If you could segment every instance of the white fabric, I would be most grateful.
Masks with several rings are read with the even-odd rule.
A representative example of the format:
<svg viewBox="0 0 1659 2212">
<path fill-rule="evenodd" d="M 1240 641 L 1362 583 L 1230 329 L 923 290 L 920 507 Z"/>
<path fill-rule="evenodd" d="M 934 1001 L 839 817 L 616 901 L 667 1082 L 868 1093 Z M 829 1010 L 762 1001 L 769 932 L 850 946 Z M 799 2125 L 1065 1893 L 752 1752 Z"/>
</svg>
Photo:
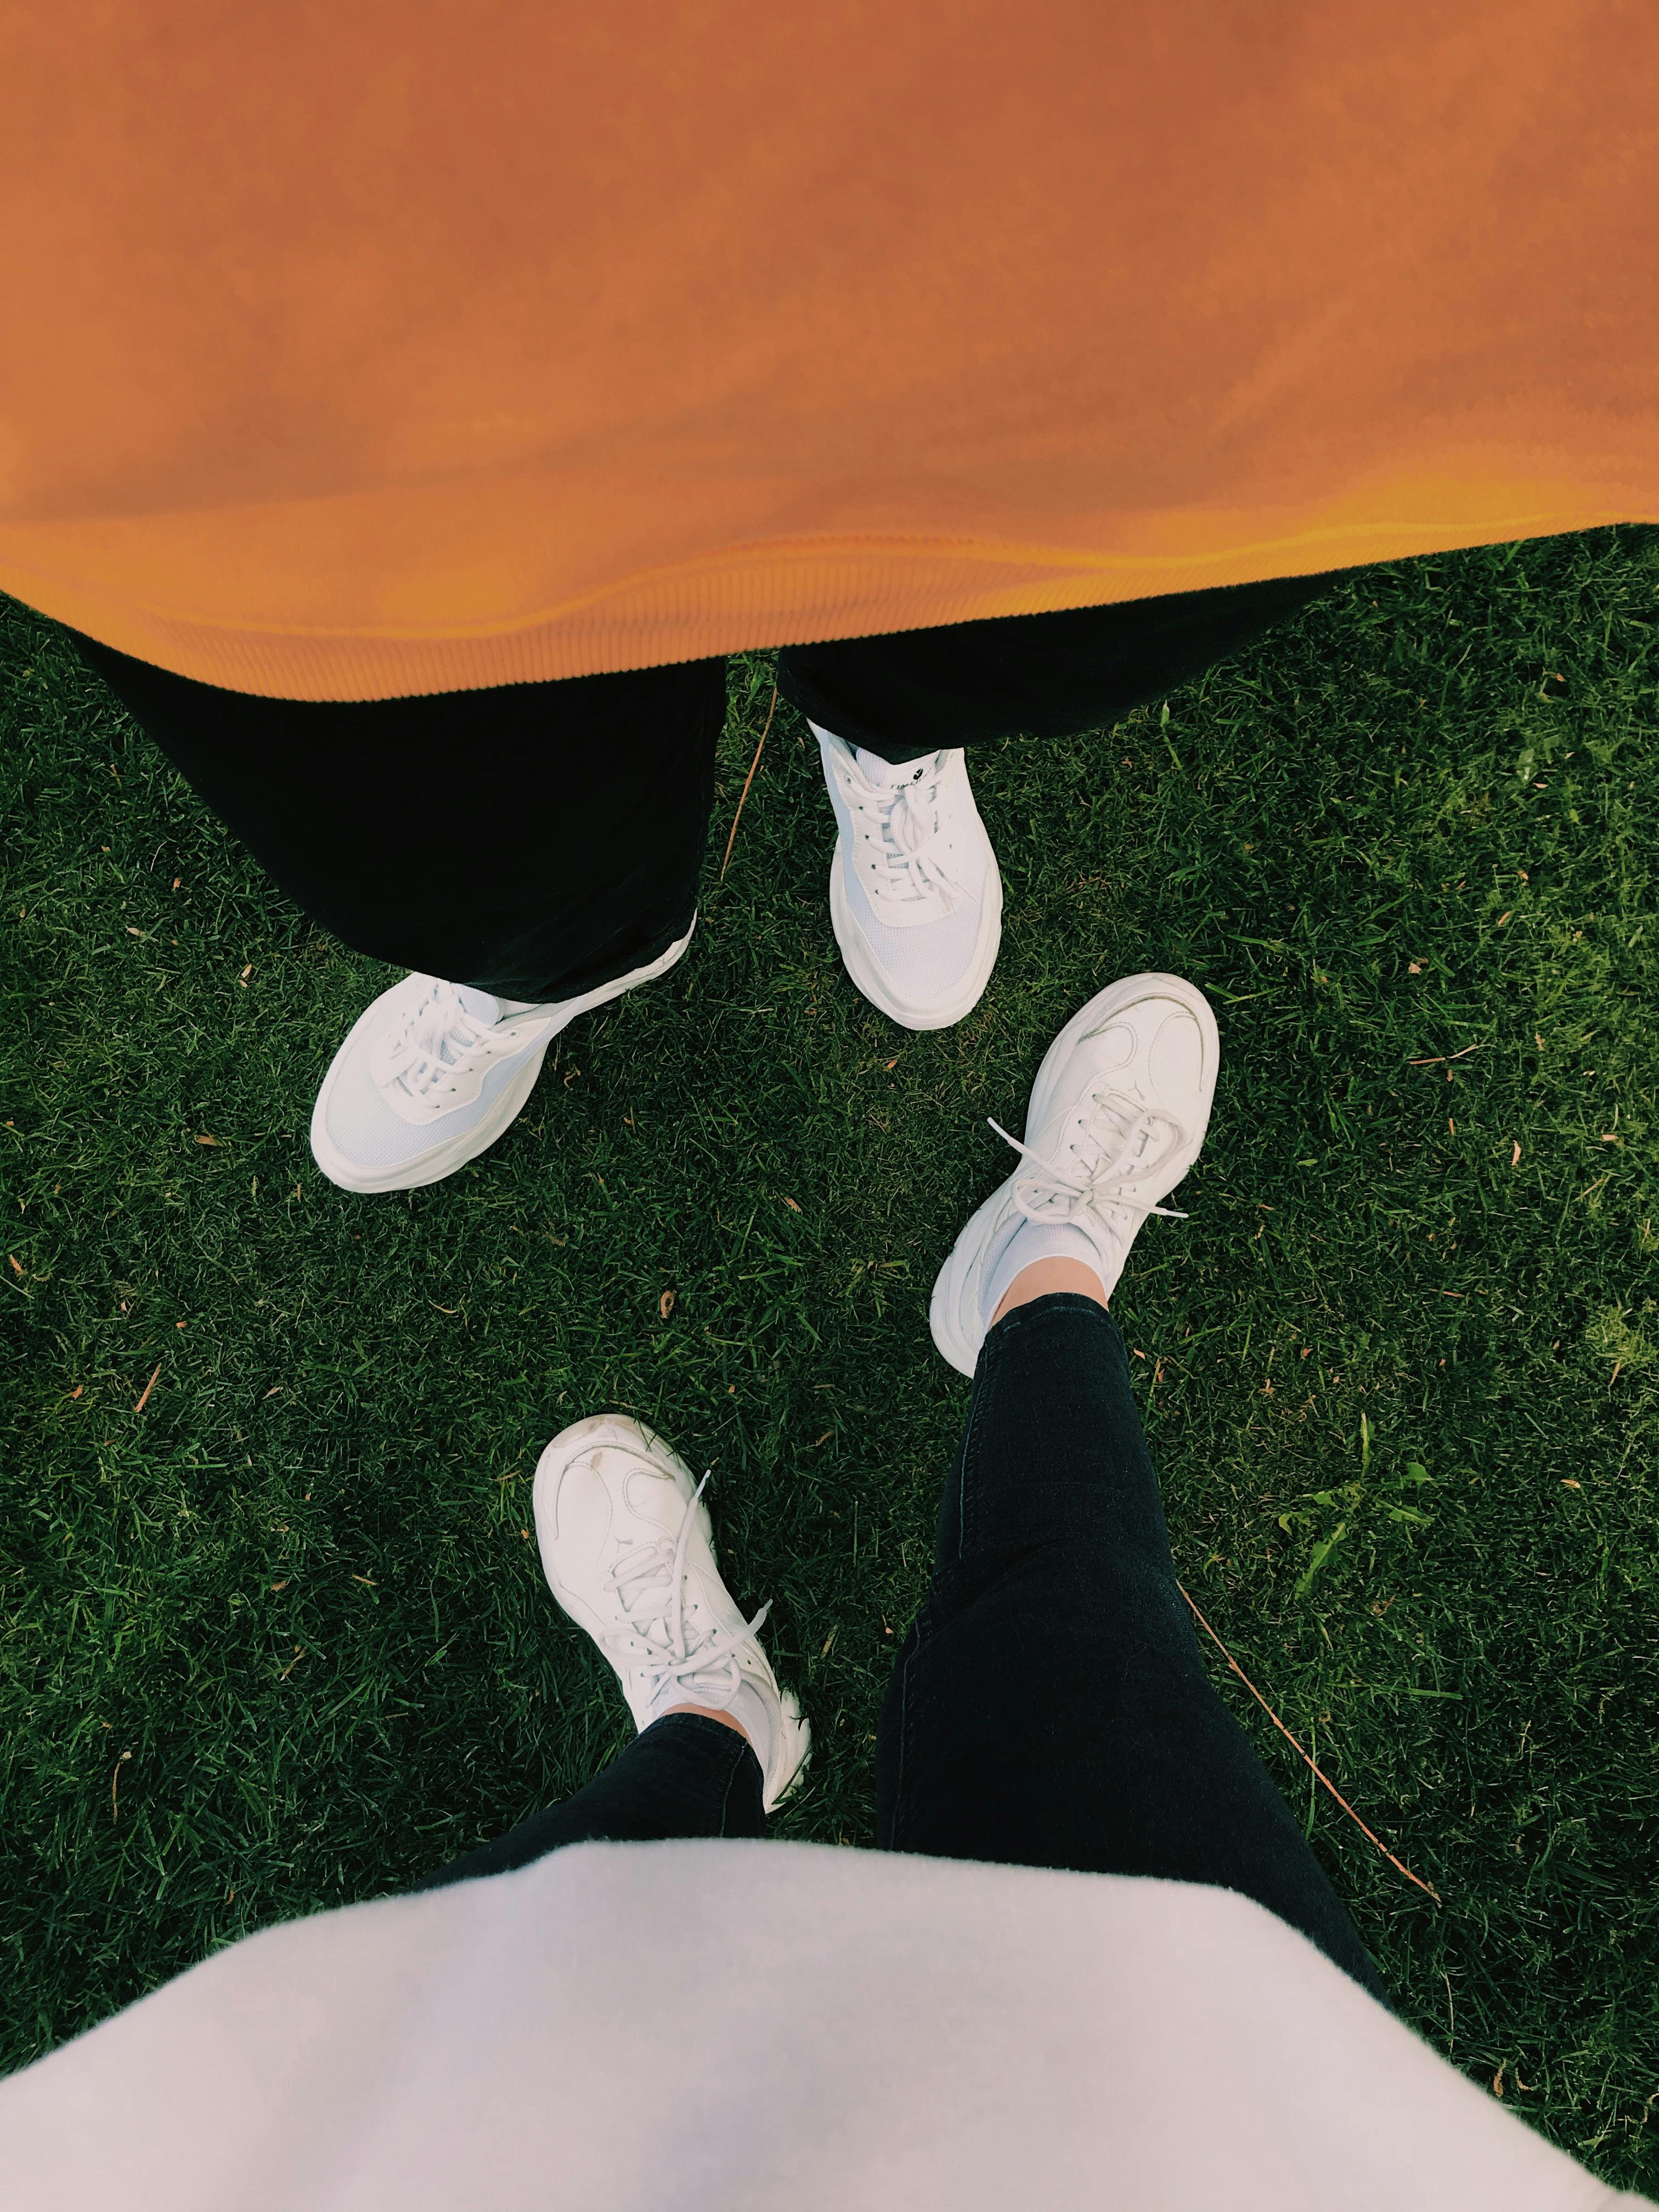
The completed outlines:
<svg viewBox="0 0 1659 2212">
<path fill-rule="evenodd" d="M 779 1843 L 694 1843 L 570 1847 L 516 1873 L 312 1917 L 229 1948 L 0 2088 L 0 2204 L 29 2212 L 997 2212 L 1093 2207 L 1109 2212 L 1583 2212 L 1622 2201 L 1459 2075 L 1288 1928 L 1243 1898 L 1198 1886 L 947 1863 Z"/>
<path fill-rule="evenodd" d="M 1002 1237 L 1000 1255 L 989 1255 L 983 1273 L 980 1306 L 982 1322 L 988 1330 L 1002 1300 L 1021 1271 L 1040 1260 L 1054 1258 L 1069 1259 L 1091 1269 L 1101 1281 L 1103 1296 L 1108 1294 L 1095 1239 L 1073 1223 L 1041 1224 L 1016 1212 Z"/>
</svg>

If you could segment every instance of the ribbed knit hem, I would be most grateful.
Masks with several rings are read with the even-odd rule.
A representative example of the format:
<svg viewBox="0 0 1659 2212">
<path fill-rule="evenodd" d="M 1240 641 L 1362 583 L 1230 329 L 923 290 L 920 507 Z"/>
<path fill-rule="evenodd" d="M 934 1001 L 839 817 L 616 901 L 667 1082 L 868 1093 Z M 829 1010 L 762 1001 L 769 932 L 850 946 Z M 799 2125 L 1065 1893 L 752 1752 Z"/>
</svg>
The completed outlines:
<svg viewBox="0 0 1659 2212">
<path fill-rule="evenodd" d="M 188 678 L 232 690 L 295 700 L 358 701 L 465 690 L 664 665 L 733 653 L 1098 605 L 1275 578 L 1317 574 L 1372 562 L 1659 517 L 1582 506 L 1457 522 L 1340 522 L 1203 552 L 1137 556 L 918 538 L 799 541 L 738 547 L 678 568 L 621 580 L 539 619 L 418 633 L 346 625 L 324 632 L 200 620 L 118 598 L 89 580 L 0 558 L 0 590 L 118 650 Z"/>
</svg>

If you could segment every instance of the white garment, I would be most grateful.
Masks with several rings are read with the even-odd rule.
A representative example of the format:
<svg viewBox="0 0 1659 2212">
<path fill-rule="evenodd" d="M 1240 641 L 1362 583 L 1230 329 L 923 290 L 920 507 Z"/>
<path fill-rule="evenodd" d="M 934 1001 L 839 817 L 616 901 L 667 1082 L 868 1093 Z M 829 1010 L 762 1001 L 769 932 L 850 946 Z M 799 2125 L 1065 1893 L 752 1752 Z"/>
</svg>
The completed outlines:
<svg viewBox="0 0 1659 2212">
<path fill-rule="evenodd" d="M 1297 1935 L 1251 1901 L 1218 1889 L 776 1843 L 703 1842 L 568 1846 L 518 1872 L 319 1914 L 241 1941 L 0 2087 L 0 2203 L 10 2212 L 1007 2212 L 1007 2207 L 1124 2208 L 1126 2212 L 1581 2212 L 1623 2202 L 1437 2056 Z"/>
</svg>

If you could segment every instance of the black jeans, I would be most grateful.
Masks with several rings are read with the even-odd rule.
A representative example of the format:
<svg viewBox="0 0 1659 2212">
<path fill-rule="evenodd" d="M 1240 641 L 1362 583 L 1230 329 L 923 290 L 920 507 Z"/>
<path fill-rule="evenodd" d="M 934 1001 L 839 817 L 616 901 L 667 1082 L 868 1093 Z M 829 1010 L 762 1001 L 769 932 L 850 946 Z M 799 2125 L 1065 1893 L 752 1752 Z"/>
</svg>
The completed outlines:
<svg viewBox="0 0 1659 2212">
<path fill-rule="evenodd" d="M 652 960 L 690 927 L 713 795 L 714 750 L 725 715 L 725 664 L 714 659 L 626 673 L 370 702 L 301 703 L 227 691 L 176 676 L 77 635 L 77 647 L 213 810 L 301 908 L 349 945 L 385 960 L 528 1001 L 573 997 Z M 1100 727 L 1186 680 L 1300 609 L 1331 580 L 1316 577 L 1267 582 L 1103 607 L 785 648 L 777 663 L 780 692 L 819 725 L 895 761 L 1018 734 L 1054 738 Z"/>
<path fill-rule="evenodd" d="M 1297 1929 L 1377 1998 L 1389 2000 L 1353 1924 L 1260 1760 L 1211 1684 L 1176 1577 L 1157 1484 L 1115 1324 L 1093 1301 L 1064 1293 L 1017 1309 L 987 1334 L 964 1433 L 942 1502 L 931 1586 L 894 1663 L 880 1717 L 876 1756 L 878 1847 L 936 1856 L 1179 1880 L 1239 1891 Z M 587 1788 L 430 1877 L 427 1887 L 514 1868 L 570 1841 L 762 1835 L 761 1770 L 742 1739 L 719 1723 L 677 1715 L 653 1724 Z"/>
</svg>

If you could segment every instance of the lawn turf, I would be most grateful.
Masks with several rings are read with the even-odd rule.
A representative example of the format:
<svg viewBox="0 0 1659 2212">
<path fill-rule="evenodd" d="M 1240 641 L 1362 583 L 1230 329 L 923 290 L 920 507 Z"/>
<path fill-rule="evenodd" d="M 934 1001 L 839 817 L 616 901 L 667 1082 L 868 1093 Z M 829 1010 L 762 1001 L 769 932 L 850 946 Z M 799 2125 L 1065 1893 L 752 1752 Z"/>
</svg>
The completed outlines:
<svg viewBox="0 0 1659 2212">
<path fill-rule="evenodd" d="M 400 1886 L 582 1782 L 629 1733 L 610 1673 L 551 1605 L 529 1533 L 529 1476 L 544 1438 L 577 1415 L 620 1406 L 658 1425 L 711 1484 L 722 1553 L 739 1601 L 774 1601 L 768 1644 L 814 1723 L 815 1759 L 777 1833 L 867 1844 L 874 1719 L 891 1651 L 923 1589 L 935 1503 L 968 1395 L 927 1340 L 927 1293 L 959 1223 L 1011 1164 L 986 1115 L 1015 1125 L 1048 1039 L 1086 996 L 1123 972 L 1176 969 L 1212 994 L 1224 1059 L 1206 1153 L 1176 1198 L 1192 1218 L 1146 1225 L 1118 1298 L 1185 1585 L 1243 1668 L 1370 1827 L 1441 1899 L 1408 1883 L 1333 1802 L 1206 1641 L 1222 1691 L 1297 1809 L 1410 2022 L 1610 2182 L 1657 2191 L 1658 1443 L 1659 532 L 1622 531 L 1365 570 L 1253 652 L 1101 735 L 975 752 L 972 775 L 1007 886 L 1002 957 L 982 1005 L 956 1030 L 913 1036 L 874 1012 L 842 972 L 823 898 L 831 821 L 805 726 L 780 705 L 722 881 L 718 861 L 772 694 L 768 656 L 736 660 L 700 927 L 672 976 L 574 1025 L 510 1135 L 453 1181 L 404 1196 L 350 1197 L 312 1167 L 307 1116 L 333 1046 L 388 971 L 331 942 L 275 892 L 43 619 L 0 612 L 0 775 L 4 792 L 3 1403 L 0 1403 L 0 2069 L 18 2066 L 242 1931 Z M 487 822 L 425 865 L 488 865 Z"/>
</svg>

